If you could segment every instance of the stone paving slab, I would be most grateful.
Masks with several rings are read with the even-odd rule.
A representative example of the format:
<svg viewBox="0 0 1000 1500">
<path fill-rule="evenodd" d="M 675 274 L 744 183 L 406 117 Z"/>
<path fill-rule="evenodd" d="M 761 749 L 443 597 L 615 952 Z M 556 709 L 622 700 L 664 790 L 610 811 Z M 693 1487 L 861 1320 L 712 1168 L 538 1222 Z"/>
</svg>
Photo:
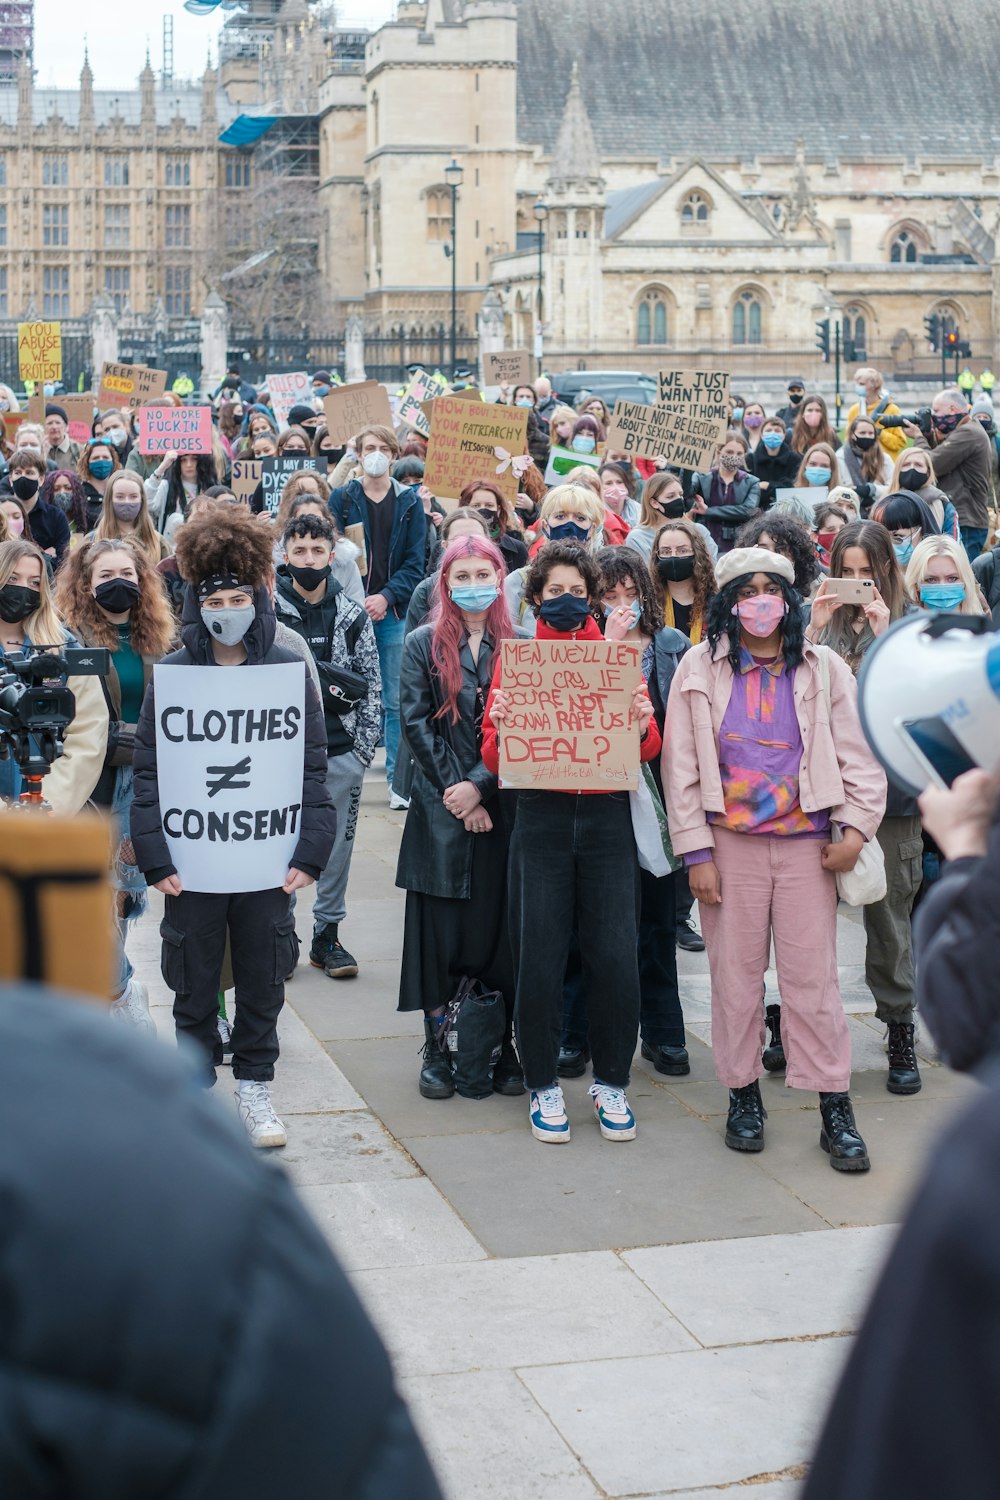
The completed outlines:
<svg viewBox="0 0 1000 1500">
<path fill-rule="evenodd" d="M 861 1318 L 875 1280 L 897 1232 L 894 1225 L 649 1248 L 623 1252 L 623 1259 L 697 1340 L 706 1347 L 759 1342 L 854 1332 Z"/>
<path fill-rule="evenodd" d="M 754 1483 L 749 1486 L 729 1485 L 692 1490 L 661 1492 L 652 1496 L 644 1496 L 641 1500 L 798 1500 L 804 1492 L 804 1483 L 794 1479 L 788 1479 L 770 1483 Z M 796 1469 L 805 1467 L 795 1465 Z"/>
<path fill-rule="evenodd" d="M 730 1493 L 756 1497 L 756 1488 L 747 1482 L 753 1477 L 779 1475 L 809 1459 L 819 1421 L 851 1342 L 845 1338 L 788 1342 L 653 1357 L 609 1359 L 517 1369 L 520 1378 L 608 1497 L 646 1496 L 713 1485 L 742 1485 Z"/>
<path fill-rule="evenodd" d="M 696 1342 L 619 1258 L 610 1253 L 504 1259 L 450 1266 L 446 1274 L 429 1276 L 424 1268 L 405 1267 L 357 1274 L 353 1282 L 387 1343 L 401 1377 L 603 1358 L 612 1348 L 623 1356 L 695 1349 Z"/>
<path fill-rule="evenodd" d="M 367 1110 L 352 1113 L 296 1115 L 289 1125 L 287 1146 L 274 1154 L 299 1187 L 416 1176 L 420 1171 Z"/>
<path fill-rule="evenodd" d="M 577 1459 L 513 1371 L 484 1370 L 453 1375 L 406 1378 L 399 1383 L 447 1494 L 458 1500 L 575 1500 L 592 1500 L 600 1493 Z"/>
<path fill-rule="evenodd" d="M 300 1186 L 300 1194 L 347 1271 L 384 1269 L 397 1266 L 441 1268 L 455 1263 L 486 1259 L 486 1251 L 465 1227 L 445 1199 L 425 1176 L 379 1181 Z"/>
</svg>

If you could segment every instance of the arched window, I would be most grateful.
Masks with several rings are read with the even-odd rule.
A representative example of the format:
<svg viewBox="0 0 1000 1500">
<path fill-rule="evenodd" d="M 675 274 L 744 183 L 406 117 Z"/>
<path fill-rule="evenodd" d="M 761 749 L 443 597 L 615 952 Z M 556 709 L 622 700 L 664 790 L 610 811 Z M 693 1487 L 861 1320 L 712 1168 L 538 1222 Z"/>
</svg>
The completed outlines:
<svg viewBox="0 0 1000 1500">
<path fill-rule="evenodd" d="M 450 191 L 446 185 L 439 185 L 427 189 L 425 194 L 427 206 L 427 240 L 435 242 L 443 242 L 449 239 L 451 220 Z"/>
<path fill-rule="evenodd" d="M 906 230 L 902 230 L 893 239 L 890 250 L 890 263 L 916 263 L 918 258 L 918 247 L 916 239 Z"/>
<path fill-rule="evenodd" d="M 854 343 L 855 359 L 862 359 L 867 357 L 867 320 L 863 309 L 856 307 L 848 307 L 845 312 L 843 323 L 843 336 L 845 344 Z"/>
<path fill-rule="evenodd" d="M 687 195 L 683 201 L 680 215 L 682 232 L 690 234 L 704 234 L 708 232 L 711 207 L 705 195 L 698 190 L 694 190 Z"/>
<path fill-rule="evenodd" d="M 657 288 L 653 288 L 643 294 L 637 308 L 636 339 L 638 344 L 647 345 L 661 345 L 667 343 L 667 307 L 663 292 Z"/>
<path fill-rule="evenodd" d="M 753 290 L 746 290 L 739 294 L 732 310 L 732 344 L 737 345 L 760 345 L 762 341 L 762 317 L 761 304 L 758 296 Z"/>
</svg>

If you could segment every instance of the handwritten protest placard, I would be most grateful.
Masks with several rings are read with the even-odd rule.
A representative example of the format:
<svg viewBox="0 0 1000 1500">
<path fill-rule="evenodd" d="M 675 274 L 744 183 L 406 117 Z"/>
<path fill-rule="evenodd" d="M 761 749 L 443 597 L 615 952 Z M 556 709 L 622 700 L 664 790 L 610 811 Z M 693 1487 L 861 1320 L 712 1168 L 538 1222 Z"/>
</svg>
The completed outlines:
<svg viewBox="0 0 1000 1500">
<path fill-rule="evenodd" d="M 231 467 L 231 487 L 234 494 L 240 500 L 248 503 L 261 480 L 263 460 L 255 460 L 233 459 Z"/>
<path fill-rule="evenodd" d="M 57 320 L 18 323 L 18 350 L 19 374 L 22 382 L 52 382 L 60 380 L 62 375 L 61 325 Z"/>
<path fill-rule="evenodd" d="M 264 510 L 275 515 L 279 508 L 284 488 L 293 474 L 307 470 L 325 473 L 328 466 L 328 457 L 324 454 L 315 457 L 311 455 L 290 453 L 260 460 L 261 469 L 260 478 Z"/>
<path fill-rule="evenodd" d="M 336 446 L 345 445 L 365 424 L 378 423 L 393 429 L 393 415 L 385 388 L 377 381 L 365 381 L 339 387 L 331 391 L 322 401 L 331 439 Z"/>
<path fill-rule="evenodd" d="M 575 469 L 581 466 L 598 469 L 602 462 L 600 455 L 579 452 L 554 444 L 550 447 L 548 460 L 544 476 L 546 484 L 551 485 L 562 483 L 567 475 Z"/>
<path fill-rule="evenodd" d="M 71 441 L 83 444 L 89 440 L 95 411 L 94 395 L 88 392 L 81 395 L 67 396 L 60 397 L 58 403 L 66 411 L 68 436 Z"/>
<path fill-rule="evenodd" d="M 467 482 L 476 479 L 489 479 L 497 483 L 508 501 L 513 505 L 518 491 L 518 478 L 509 460 L 527 453 L 527 409 L 495 405 L 448 396 L 439 396 L 432 403 L 431 429 L 426 460 L 424 483 L 438 499 L 456 501 Z"/>
<path fill-rule="evenodd" d="M 152 455 L 173 452 L 195 454 L 211 454 L 212 421 L 210 408 L 206 406 L 186 406 L 154 405 L 150 404 L 139 408 L 139 434 L 138 445 L 141 453 Z"/>
<path fill-rule="evenodd" d="M 483 377 L 485 386 L 508 385 L 512 388 L 522 384 L 532 384 L 532 357 L 527 350 L 487 352 L 483 356 Z"/>
<path fill-rule="evenodd" d="M 107 362 L 103 365 L 98 391 L 98 404 L 101 410 L 111 407 L 132 409 L 153 398 L 162 395 L 166 388 L 167 372 L 139 365 Z"/>
<path fill-rule="evenodd" d="M 268 374 L 266 378 L 272 409 L 279 426 L 287 425 L 292 407 L 299 404 L 312 405 L 311 381 L 307 372 L 294 372 L 289 374 Z"/>
<path fill-rule="evenodd" d="M 26 413 L 20 411 L 14 412 L 7 411 L 2 414 L 4 436 L 9 443 L 13 443 L 18 428 L 26 419 Z"/>
<path fill-rule="evenodd" d="M 163 829 L 176 871 L 186 891 L 233 893 L 277 888 L 283 884 L 300 834 L 304 763 L 304 664 L 290 663 L 252 667 L 154 667 L 158 788 Z"/>
<path fill-rule="evenodd" d="M 607 451 L 624 452 L 632 457 L 653 458 L 662 454 L 670 465 L 702 471 L 710 468 L 718 445 L 725 433 L 728 413 L 729 374 L 725 372 L 675 370 L 658 373 L 658 402 L 653 406 L 621 401 L 616 402 L 607 436 Z"/>
<path fill-rule="evenodd" d="M 401 399 L 396 414 L 397 420 L 416 431 L 423 437 L 428 437 L 430 429 L 429 420 L 421 404 L 431 399 L 440 389 L 438 382 L 424 370 L 415 372 Z"/>
<path fill-rule="evenodd" d="M 639 646 L 606 641 L 517 640 L 504 642 L 500 685 L 508 699 L 509 713 L 500 734 L 500 777 L 502 787 L 581 791 L 637 789 L 639 774 L 639 728 L 630 718 L 632 696 L 641 679 Z"/>
</svg>

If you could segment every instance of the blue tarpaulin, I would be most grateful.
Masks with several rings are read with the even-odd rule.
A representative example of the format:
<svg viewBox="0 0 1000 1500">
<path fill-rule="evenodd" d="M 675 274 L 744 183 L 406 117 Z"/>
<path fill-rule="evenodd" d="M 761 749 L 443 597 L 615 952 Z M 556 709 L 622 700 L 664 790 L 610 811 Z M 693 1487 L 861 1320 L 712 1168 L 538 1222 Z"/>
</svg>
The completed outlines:
<svg viewBox="0 0 1000 1500">
<path fill-rule="evenodd" d="M 240 115 L 233 122 L 218 138 L 224 144 L 236 147 L 248 146 L 256 142 L 275 124 L 278 117 Z"/>
</svg>

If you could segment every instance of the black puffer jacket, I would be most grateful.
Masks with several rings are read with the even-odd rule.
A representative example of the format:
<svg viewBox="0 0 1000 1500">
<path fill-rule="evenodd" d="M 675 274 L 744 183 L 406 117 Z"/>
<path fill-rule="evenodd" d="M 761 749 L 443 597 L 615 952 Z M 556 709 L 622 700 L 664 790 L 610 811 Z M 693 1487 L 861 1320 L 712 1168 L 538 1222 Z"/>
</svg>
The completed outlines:
<svg viewBox="0 0 1000 1500">
<path fill-rule="evenodd" d="M 477 787 L 495 825 L 499 825 L 498 780 L 483 764 L 475 730 L 490 689 L 494 660 L 493 644 L 485 635 L 475 664 L 466 641 L 460 651 L 464 680 L 458 698 L 459 722 L 434 717 L 443 702 L 442 688 L 431 663 L 432 625 L 423 625 L 405 639 L 400 676 L 400 716 L 403 739 L 413 759 L 411 798 L 398 859 L 396 886 L 430 895 L 463 900 L 470 896 L 474 835 L 466 831 L 462 822 L 444 808 L 442 797 L 446 788 L 466 779 Z M 477 709 L 477 688 L 483 705 Z"/>
<path fill-rule="evenodd" d="M 132 1500 L 228 1500 L 267 1495 L 305 1500 L 440 1500 L 440 1491 L 399 1395 L 380 1339 L 284 1173 L 258 1161 L 237 1121 L 200 1088 L 178 1053 L 147 1045 L 75 997 L 27 984 L 0 988 L 0 1129 L 18 1148 L 0 1153 L 0 1494 L 12 1500 Z"/>
<path fill-rule="evenodd" d="M 756 476 L 760 484 L 760 511 L 768 511 L 776 502 L 778 489 L 794 487 L 802 460 L 786 440 L 772 455 L 762 440 L 747 458 L 747 470 Z"/>
<path fill-rule="evenodd" d="M 323 709 L 312 680 L 301 658 L 274 644 L 275 613 L 267 591 L 255 590 L 255 618 L 245 638 L 249 665 L 295 663 L 305 672 L 305 755 L 300 837 L 290 864 L 316 879 L 327 864 L 335 837 L 336 815 L 326 785 L 327 763 L 327 739 Z M 131 831 L 137 862 L 150 885 L 176 873 L 162 826 L 157 774 L 155 680 L 147 688 L 137 730 L 133 761 L 134 795 L 131 816 Z M 182 619 L 182 648 L 164 658 L 162 666 L 215 666 L 210 637 L 203 624 L 194 590 L 187 586 Z"/>
</svg>

